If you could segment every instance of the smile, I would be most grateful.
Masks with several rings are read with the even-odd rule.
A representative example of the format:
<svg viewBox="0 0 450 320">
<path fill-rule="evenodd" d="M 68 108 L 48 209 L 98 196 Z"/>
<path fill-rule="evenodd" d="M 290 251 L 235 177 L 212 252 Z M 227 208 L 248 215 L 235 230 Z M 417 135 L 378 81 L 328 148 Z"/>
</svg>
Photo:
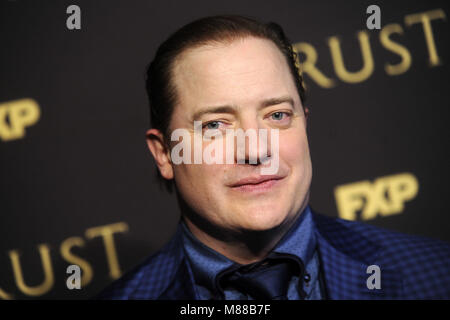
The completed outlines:
<svg viewBox="0 0 450 320">
<path fill-rule="evenodd" d="M 249 179 L 244 179 L 235 184 L 231 186 L 231 189 L 236 191 L 248 193 L 262 193 L 270 191 L 277 185 L 281 184 L 281 180 L 285 177 L 280 177 L 276 176 L 272 177 L 268 176 L 263 176 L 263 178 Z"/>
</svg>

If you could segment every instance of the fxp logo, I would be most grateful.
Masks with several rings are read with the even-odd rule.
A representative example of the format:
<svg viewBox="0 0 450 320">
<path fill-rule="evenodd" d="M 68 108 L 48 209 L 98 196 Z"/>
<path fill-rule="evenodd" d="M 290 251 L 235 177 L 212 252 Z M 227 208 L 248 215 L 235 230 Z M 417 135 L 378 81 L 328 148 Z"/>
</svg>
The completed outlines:
<svg viewBox="0 0 450 320">
<path fill-rule="evenodd" d="M 335 195 L 339 216 L 344 219 L 353 220 L 357 220 L 357 212 L 360 212 L 360 219 L 365 220 L 373 219 L 379 214 L 383 216 L 399 213 L 403 211 L 405 202 L 411 200 L 417 195 L 419 187 L 418 181 L 414 175 L 410 173 L 402 173 L 389 176 L 380 177 L 373 182 L 366 180 L 335 187 Z"/>
<path fill-rule="evenodd" d="M 23 99 L 0 103 L 0 141 L 7 141 L 23 138 L 25 135 L 25 128 L 34 124 L 39 120 L 40 114 L 39 106 L 35 100 L 26 98 L 28 99 Z"/>
</svg>

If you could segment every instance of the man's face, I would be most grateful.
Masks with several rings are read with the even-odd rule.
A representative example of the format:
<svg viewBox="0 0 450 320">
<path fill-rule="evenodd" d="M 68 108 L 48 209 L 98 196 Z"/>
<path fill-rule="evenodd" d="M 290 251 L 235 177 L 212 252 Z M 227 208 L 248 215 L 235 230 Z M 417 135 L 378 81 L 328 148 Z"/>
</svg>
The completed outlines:
<svg viewBox="0 0 450 320">
<path fill-rule="evenodd" d="M 173 78 L 178 98 L 178 102 L 174 109 L 170 125 L 170 131 L 180 128 L 187 129 L 191 135 L 191 141 L 194 141 L 194 120 L 201 121 L 205 129 L 217 129 L 225 135 L 225 129 L 267 129 L 269 139 L 273 128 L 279 130 L 279 168 L 273 179 L 257 184 L 246 184 L 242 180 L 248 178 L 257 179 L 264 178 L 261 174 L 261 167 L 267 165 L 238 164 L 235 154 L 235 164 L 228 164 L 224 159 L 223 164 L 172 164 L 173 173 L 176 185 L 180 194 L 191 209 L 202 218 L 222 229 L 237 232 L 249 230 L 268 230 L 290 222 L 307 201 L 312 174 L 312 168 L 306 132 L 306 121 L 302 105 L 290 71 L 285 58 L 276 46 L 269 40 L 248 37 L 226 44 L 203 46 L 188 50 L 181 55 L 174 65 Z M 266 100 L 289 97 L 294 102 L 269 103 L 263 104 Z M 217 112 L 201 113 L 207 109 L 220 106 L 228 106 Z M 270 138 L 267 144 L 269 155 L 272 151 Z M 210 142 L 204 141 L 202 149 L 206 148 Z M 259 150 L 248 150 L 248 143 L 246 155 Z M 171 142 L 173 147 L 178 142 Z"/>
</svg>

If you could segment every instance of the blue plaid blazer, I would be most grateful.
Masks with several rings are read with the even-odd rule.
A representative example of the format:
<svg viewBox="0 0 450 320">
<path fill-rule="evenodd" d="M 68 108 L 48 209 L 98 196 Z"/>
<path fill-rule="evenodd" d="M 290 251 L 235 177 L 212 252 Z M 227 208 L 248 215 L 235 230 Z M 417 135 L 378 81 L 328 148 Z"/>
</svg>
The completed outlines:
<svg viewBox="0 0 450 320">
<path fill-rule="evenodd" d="M 326 296 L 331 299 L 450 299 L 450 244 L 436 240 L 393 232 L 365 224 L 324 216 L 313 211 L 319 254 L 327 292 Z M 180 225 L 174 236 L 163 248 L 121 278 L 115 281 L 98 295 L 95 299 L 143 299 L 188 300 L 195 299 L 193 275 L 185 256 L 182 244 L 181 230 Z M 367 284 L 368 275 L 367 267 L 371 265 L 378 265 L 381 271 L 381 289 L 368 289 Z"/>
</svg>

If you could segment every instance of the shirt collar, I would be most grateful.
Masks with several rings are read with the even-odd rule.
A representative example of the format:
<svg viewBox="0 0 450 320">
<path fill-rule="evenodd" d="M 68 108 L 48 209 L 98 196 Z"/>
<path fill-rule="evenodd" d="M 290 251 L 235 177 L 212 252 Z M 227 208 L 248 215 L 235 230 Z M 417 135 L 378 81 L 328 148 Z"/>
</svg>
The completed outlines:
<svg viewBox="0 0 450 320">
<path fill-rule="evenodd" d="M 278 243 L 275 247 L 273 251 L 281 253 L 286 253 L 296 255 L 307 265 L 313 254 L 316 244 L 312 214 L 309 206 L 307 206 L 291 227 Z"/>
<path fill-rule="evenodd" d="M 214 290 L 215 284 L 215 276 L 220 272 L 236 263 L 200 242 L 190 231 L 183 220 L 181 220 L 184 249 L 187 256 L 197 284 L 210 290 Z M 316 243 L 312 216 L 310 208 L 311 207 L 307 206 L 294 223 L 274 248 L 273 252 L 293 254 L 297 256 L 304 261 L 305 267 L 312 258 Z"/>
</svg>

